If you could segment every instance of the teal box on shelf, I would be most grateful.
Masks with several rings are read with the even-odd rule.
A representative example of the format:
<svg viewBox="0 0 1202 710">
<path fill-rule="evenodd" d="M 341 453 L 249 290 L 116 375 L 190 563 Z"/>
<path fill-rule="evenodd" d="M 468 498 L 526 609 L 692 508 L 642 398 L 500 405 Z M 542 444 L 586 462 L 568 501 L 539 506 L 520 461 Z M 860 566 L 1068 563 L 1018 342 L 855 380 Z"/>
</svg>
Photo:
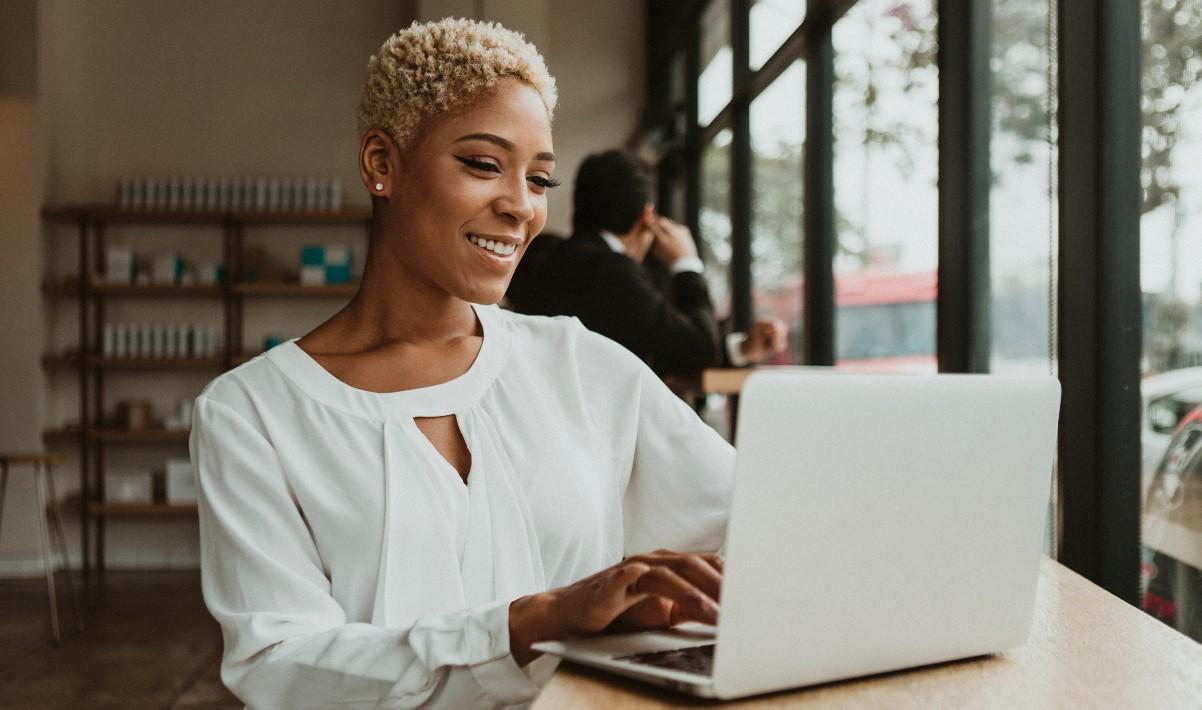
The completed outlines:
<svg viewBox="0 0 1202 710">
<path fill-rule="evenodd" d="M 333 266 L 327 265 L 325 268 L 325 280 L 327 284 L 348 284 L 350 281 L 350 266 Z"/>
<path fill-rule="evenodd" d="M 326 247 L 323 245 L 306 245 L 301 248 L 301 266 L 325 266 Z"/>
<path fill-rule="evenodd" d="M 351 277 L 352 252 L 348 245 L 338 244 L 326 244 L 324 245 L 307 245 L 302 247 L 300 255 L 301 265 L 301 283 L 305 285 L 325 285 L 350 283 Z"/>
</svg>

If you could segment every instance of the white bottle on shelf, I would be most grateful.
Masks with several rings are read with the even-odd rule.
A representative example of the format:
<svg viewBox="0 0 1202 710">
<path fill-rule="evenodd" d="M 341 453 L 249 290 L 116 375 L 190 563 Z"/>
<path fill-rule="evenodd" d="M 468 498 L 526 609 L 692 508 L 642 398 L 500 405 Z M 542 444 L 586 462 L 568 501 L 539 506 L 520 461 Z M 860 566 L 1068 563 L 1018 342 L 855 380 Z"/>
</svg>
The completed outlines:
<svg viewBox="0 0 1202 710">
<path fill-rule="evenodd" d="M 329 210 L 336 212 L 341 211 L 343 200 L 342 183 L 340 179 L 336 178 L 332 178 L 329 182 L 330 199 Z"/>
<path fill-rule="evenodd" d="M 141 323 L 138 327 L 138 346 L 134 356 L 144 358 L 151 357 L 153 352 L 152 333 L 152 326 L 148 323 Z"/>
<path fill-rule="evenodd" d="M 152 324 L 151 345 L 151 356 L 157 359 L 163 358 L 166 350 L 166 337 L 165 326 L 161 323 Z"/>
<path fill-rule="evenodd" d="M 178 326 L 174 323 L 162 324 L 163 332 L 163 357 L 168 358 L 177 358 L 177 332 Z"/>
<path fill-rule="evenodd" d="M 211 324 L 207 326 L 206 335 L 206 339 L 208 347 L 207 356 L 214 357 L 218 355 L 221 348 L 220 335 L 217 326 Z"/>
<path fill-rule="evenodd" d="M 112 357 L 121 358 L 127 357 L 129 350 L 129 329 L 127 324 L 122 323 L 112 324 L 113 334 L 113 340 Z"/>
</svg>

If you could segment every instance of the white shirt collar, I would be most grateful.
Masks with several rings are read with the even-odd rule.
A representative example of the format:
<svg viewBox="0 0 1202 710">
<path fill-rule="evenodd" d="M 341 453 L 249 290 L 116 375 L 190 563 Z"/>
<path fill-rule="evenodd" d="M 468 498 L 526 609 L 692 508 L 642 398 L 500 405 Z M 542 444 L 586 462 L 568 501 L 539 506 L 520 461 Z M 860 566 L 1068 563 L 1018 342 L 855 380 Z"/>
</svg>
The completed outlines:
<svg viewBox="0 0 1202 710">
<path fill-rule="evenodd" d="M 617 236 L 612 233 L 605 230 L 600 230 L 600 237 L 604 240 L 613 251 L 622 254 L 628 254 L 625 245 L 619 240 Z"/>
</svg>

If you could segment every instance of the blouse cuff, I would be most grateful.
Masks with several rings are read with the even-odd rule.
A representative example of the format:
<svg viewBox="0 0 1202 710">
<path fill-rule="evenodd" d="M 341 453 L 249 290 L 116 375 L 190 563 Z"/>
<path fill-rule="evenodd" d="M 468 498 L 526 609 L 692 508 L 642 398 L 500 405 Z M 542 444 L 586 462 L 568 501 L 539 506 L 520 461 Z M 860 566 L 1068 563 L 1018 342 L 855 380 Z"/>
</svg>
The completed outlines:
<svg viewBox="0 0 1202 710">
<path fill-rule="evenodd" d="M 509 647 L 509 601 L 491 603 L 479 609 L 476 616 L 480 627 L 486 629 L 489 646 L 488 656 L 489 660 L 469 666 L 473 676 L 487 694 L 503 705 L 528 702 L 537 696 L 542 687 L 516 663 Z"/>
</svg>

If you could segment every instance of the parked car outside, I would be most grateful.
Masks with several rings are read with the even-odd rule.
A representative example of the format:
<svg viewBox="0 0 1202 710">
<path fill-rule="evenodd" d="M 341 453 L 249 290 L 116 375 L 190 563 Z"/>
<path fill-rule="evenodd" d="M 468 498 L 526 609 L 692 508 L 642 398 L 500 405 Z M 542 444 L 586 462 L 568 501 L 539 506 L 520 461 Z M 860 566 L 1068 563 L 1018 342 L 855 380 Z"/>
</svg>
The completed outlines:
<svg viewBox="0 0 1202 710">
<path fill-rule="evenodd" d="M 1202 405 L 1188 412 L 1182 420 L 1155 472 L 1147 492 L 1143 510 L 1141 583 L 1143 588 L 1142 607 L 1149 613 L 1198 641 L 1202 641 Z"/>
<path fill-rule="evenodd" d="M 1141 383 L 1142 412 L 1141 421 L 1142 474 L 1141 479 L 1141 490 L 1146 498 L 1148 487 L 1157 468 L 1169 447 L 1170 441 L 1184 418 L 1196 407 L 1202 404 L 1202 367 L 1192 367 L 1146 376 Z"/>
</svg>

